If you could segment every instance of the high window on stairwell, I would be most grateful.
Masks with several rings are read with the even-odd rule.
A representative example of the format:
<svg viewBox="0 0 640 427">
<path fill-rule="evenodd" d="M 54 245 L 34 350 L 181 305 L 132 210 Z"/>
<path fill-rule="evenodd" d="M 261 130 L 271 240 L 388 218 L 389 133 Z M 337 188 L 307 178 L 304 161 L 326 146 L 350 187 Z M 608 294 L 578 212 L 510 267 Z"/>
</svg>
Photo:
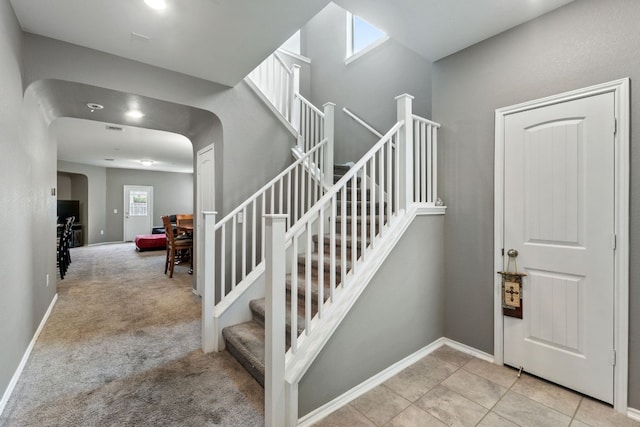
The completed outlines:
<svg viewBox="0 0 640 427">
<path fill-rule="evenodd" d="M 382 31 L 367 22 L 361 18 L 348 12 L 347 13 L 347 47 L 346 62 L 347 64 L 369 52 L 384 42 L 390 38 Z"/>
<path fill-rule="evenodd" d="M 301 45 L 300 30 L 299 30 L 291 36 L 280 48 L 289 52 L 299 55 L 301 54 Z"/>
</svg>

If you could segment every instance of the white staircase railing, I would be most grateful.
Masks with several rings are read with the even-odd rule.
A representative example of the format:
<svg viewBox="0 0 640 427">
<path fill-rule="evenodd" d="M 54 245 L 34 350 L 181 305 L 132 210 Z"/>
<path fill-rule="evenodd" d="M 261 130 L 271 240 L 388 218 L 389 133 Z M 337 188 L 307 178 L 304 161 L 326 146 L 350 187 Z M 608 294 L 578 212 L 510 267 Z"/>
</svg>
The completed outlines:
<svg viewBox="0 0 640 427">
<path fill-rule="evenodd" d="M 267 426 L 292 426 L 297 424 L 297 397 L 298 383 L 315 357 L 328 340 L 349 307 L 348 299 L 356 298 L 367 284 L 359 278 L 365 277 L 372 264 L 367 264 L 387 237 L 393 237 L 396 232 L 395 226 L 413 205 L 432 202 L 422 198 L 422 192 L 436 195 L 434 176 L 436 134 L 439 124 L 412 115 L 412 97 L 408 95 L 398 97 L 398 122 L 298 222 L 287 230 L 285 216 L 267 216 L 266 227 L 270 230 L 267 248 L 274 253 L 266 256 L 270 262 L 265 265 L 267 297 L 266 322 L 265 395 L 270 396 L 282 396 L 282 399 L 267 399 L 266 404 L 273 406 L 265 408 Z M 290 349 L 286 351 L 284 341 L 286 318 L 290 318 Z M 290 306 L 287 307 L 285 294 L 287 274 L 290 281 Z M 298 325 L 298 310 L 302 311 L 302 325 Z M 414 185 L 420 185 L 420 191 L 414 192 Z M 325 254 L 325 242 L 330 253 Z M 414 161 L 414 151 L 419 154 Z M 374 262 L 383 262 L 379 257 Z M 299 304 L 299 298 L 305 301 Z"/>
<path fill-rule="evenodd" d="M 438 200 L 437 187 L 437 130 L 440 126 L 439 124 L 423 118 L 413 115 L 414 142 L 414 201 L 417 203 L 423 203 L 429 205 L 436 205 Z"/>
<path fill-rule="evenodd" d="M 229 294 L 239 287 L 246 287 L 261 275 L 265 254 L 265 215 L 287 215 L 286 229 L 293 226 L 323 195 L 333 183 L 334 104 L 326 103 L 322 112 L 314 106 L 299 93 L 299 66 L 290 69 L 276 52 L 263 61 L 248 77 L 261 93 L 298 133 L 297 141 L 293 151 L 296 161 L 217 223 L 215 213 L 210 212 L 204 215 L 204 269 L 202 330 L 202 350 L 208 352 L 221 349 L 219 325 L 214 320 L 214 308 L 225 306 Z M 217 314 L 221 315 L 222 307 Z"/>
<path fill-rule="evenodd" d="M 284 118 L 291 123 L 293 123 L 292 114 L 292 108 L 295 103 L 295 96 L 299 91 L 299 66 L 295 65 L 290 69 L 280 55 L 276 51 L 268 57 L 256 68 L 248 75 L 249 79 L 256 85 Z"/>
<path fill-rule="evenodd" d="M 273 106 L 276 110 L 297 133 L 297 142 L 293 153 L 298 158 L 308 152 L 326 138 L 333 143 L 334 135 L 334 103 L 328 103 L 324 105 L 324 112 L 318 109 L 300 93 L 300 67 L 295 63 L 290 69 L 278 52 L 274 52 L 247 76 L 250 81 Z M 329 188 L 333 183 L 333 145 L 331 142 L 327 148 L 328 152 L 323 165 L 309 165 L 309 171 L 315 175 L 322 174 L 326 177 L 325 188 Z"/>
</svg>

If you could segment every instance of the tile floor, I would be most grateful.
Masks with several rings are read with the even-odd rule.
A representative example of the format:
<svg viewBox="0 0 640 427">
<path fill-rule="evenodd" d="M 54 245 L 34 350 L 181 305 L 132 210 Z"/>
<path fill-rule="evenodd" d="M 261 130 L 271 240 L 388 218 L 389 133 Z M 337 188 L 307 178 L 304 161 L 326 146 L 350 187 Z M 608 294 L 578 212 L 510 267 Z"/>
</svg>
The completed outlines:
<svg viewBox="0 0 640 427">
<path fill-rule="evenodd" d="M 447 346 L 443 346 L 382 384 L 315 424 L 314 427 L 367 427 L 374 426 L 397 427 L 465 426 L 498 427 L 545 427 L 572 426 L 613 427 L 640 426 L 640 423 L 615 412 L 607 405 L 524 373 L 518 379 L 516 370 L 491 364 L 458 351 Z"/>
</svg>

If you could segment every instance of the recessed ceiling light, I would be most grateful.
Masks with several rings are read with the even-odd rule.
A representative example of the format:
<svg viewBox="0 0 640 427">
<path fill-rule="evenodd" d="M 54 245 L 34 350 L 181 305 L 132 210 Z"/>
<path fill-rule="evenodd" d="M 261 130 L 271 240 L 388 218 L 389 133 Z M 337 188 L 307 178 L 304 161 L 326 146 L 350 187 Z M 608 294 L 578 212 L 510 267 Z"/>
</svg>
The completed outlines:
<svg viewBox="0 0 640 427">
<path fill-rule="evenodd" d="M 151 8 L 155 10 L 161 10 L 165 9 L 167 5 L 165 0 L 144 0 L 147 5 Z"/>
<path fill-rule="evenodd" d="M 144 159 L 140 160 L 140 163 L 145 166 L 150 166 L 155 162 L 152 160 L 147 159 Z"/>
<path fill-rule="evenodd" d="M 141 111 L 137 110 L 129 110 L 126 114 L 129 118 L 138 119 L 139 119 L 145 116 L 144 115 Z"/>
</svg>

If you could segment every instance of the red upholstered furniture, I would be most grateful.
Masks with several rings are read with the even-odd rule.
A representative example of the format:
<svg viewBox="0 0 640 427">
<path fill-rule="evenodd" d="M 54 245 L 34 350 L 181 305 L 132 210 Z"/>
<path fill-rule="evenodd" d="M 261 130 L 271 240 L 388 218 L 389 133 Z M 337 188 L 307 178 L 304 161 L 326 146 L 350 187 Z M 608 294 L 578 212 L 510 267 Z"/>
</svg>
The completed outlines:
<svg viewBox="0 0 640 427">
<path fill-rule="evenodd" d="M 135 241 L 136 246 L 137 250 L 141 252 L 147 250 L 158 250 L 166 248 L 166 238 L 165 234 L 148 234 L 144 235 L 140 235 L 136 236 Z"/>
</svg>

